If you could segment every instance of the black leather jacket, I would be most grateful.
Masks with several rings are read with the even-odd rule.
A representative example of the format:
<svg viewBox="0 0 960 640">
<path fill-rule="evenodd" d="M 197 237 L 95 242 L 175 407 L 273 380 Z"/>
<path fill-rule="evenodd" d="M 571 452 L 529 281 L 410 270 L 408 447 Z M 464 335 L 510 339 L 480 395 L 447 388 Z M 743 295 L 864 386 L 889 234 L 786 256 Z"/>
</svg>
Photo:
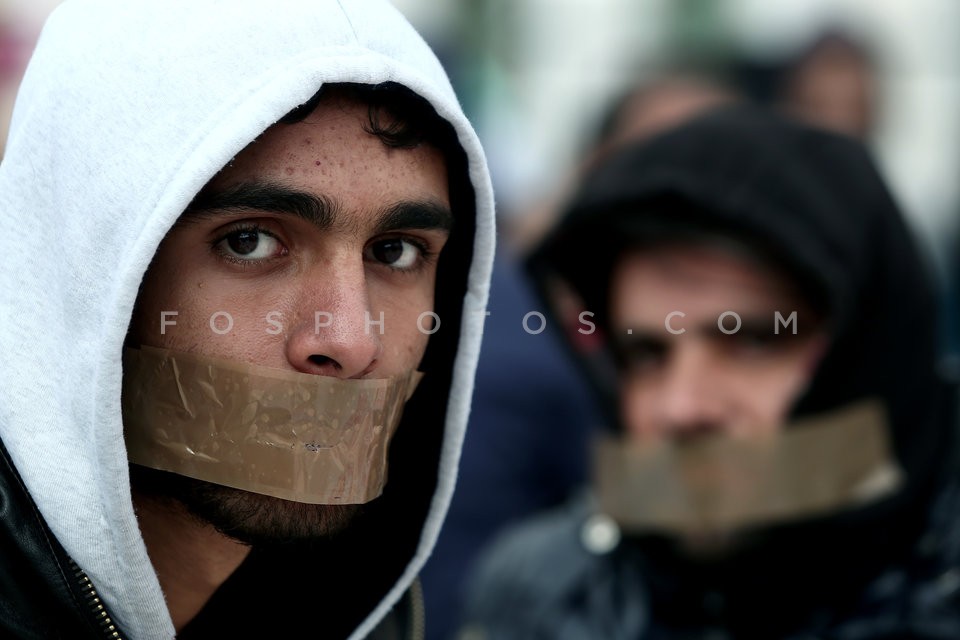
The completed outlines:
<svg viewBox="0 0 960 640">
<path fill-rule="evenodd" d="M 643 552 L 626 541 L 611 549 L 589 549 L 583 538 L 595 510 L 589 498 L 581 497 L 565 507 L 532 520 L 503 536 L 483 557 L 471 585 L 462 637 L 480 640 L 744 640 L 817 640 L 954 640 L 960 637 L 960 490 L 955 486 L 945 489 L 936 504 L 929 528 L 906 560 L 885 568 L 841 607 L 819 601 L 829 582 L 839 580 L 846 568 L 839 564 L 813 581 L 783 573 L 771 566 L 769 581 L 746 591 L 718 582 L 711 587 L 686 582 L 680 590 L 669 587 L 677 582 L 674 572 L 660 572 L 647 562 Z M 783 624 L 788 615 L 799 623 Z"/>
<path fill-rule="evenodd" d="M 109 612 L 97 595 L 95 587 L 53 536 L 26 490 L 4 447 L 0 446 L 0 503 L 2 510 L 0 521 L 0 558 L 0 636 L 15 638 L 67 638 L 84 639 L 124 637 L 114 624 Z"/>
<path fill-rule="evenodd" d="M 128 637 L 115 621 L 90 579 L 66 552 L 49 530 L 23 484 L 4 446 L 0 443 L 0 574 L 0 637 L 21 639 L 118 640 Z M 423 602 L 419 582 L 415 582 L 405 595 L 370 635 L 370 640 L 422 640 L 424 633 Z M 303 638 L 317 635 L 316 622 L 303 625 Z"/>
</svg>

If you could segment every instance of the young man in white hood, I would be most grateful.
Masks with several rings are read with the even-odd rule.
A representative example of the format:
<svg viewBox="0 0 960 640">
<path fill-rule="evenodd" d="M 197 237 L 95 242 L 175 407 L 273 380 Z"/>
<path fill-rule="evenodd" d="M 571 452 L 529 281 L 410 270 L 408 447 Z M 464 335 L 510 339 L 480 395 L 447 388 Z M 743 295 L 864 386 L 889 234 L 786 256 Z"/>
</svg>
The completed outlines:
<svg viewBox="0 0 960 640">
<path fill-rule="evenodd" d="M 8 230 L 0 286 L 4 364 L 0 372 L 0 497 L 4 508 L 0 561 L 0 629 L 5 637 L 135 638 L 204 637 L 410 637 L 422 625 L 411 587 L 434 542 L 452 492 L 482 327 L 493 244 L 492 194 L 482 151 L 435 56 L 395 9 L 381 1 L 70 0 L 49 19 L 19 93 L 0 175 L 1 214 Z"/>
</svg>

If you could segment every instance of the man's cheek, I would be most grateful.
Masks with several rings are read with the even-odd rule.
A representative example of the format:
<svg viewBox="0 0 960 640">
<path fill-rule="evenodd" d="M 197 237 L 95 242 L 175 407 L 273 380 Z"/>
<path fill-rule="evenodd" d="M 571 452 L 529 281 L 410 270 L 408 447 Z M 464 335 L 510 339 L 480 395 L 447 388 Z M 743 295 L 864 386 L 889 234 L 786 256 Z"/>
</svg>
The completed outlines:
<svg viewBox="0 0 960 640">
<path fill-rule="evenodd" d="M 397 373 L 414 368 L 418 366 L 425 352 L 431 336 L 414 328 L 412 331 L 405 329 L 387 337 L 392 345 L 388 351 L 395 358 L 395 362 L 391 364 L 392 373 Z"/>
</svg>

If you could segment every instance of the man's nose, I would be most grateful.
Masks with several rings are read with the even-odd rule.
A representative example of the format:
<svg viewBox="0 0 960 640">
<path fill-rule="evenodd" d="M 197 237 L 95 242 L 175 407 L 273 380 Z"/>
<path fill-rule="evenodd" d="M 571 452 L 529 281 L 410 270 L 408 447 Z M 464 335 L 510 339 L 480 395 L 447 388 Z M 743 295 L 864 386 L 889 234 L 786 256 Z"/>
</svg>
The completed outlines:
<svg viewBox="0 0 960 640">
<path fill-rule="evenodd" d="M 382 332 L 387 319 L 371 311 L 365 271 L 362 259 L 350 262 L 338 261 L 335 267 L 328 263 L 326 268 L 319 268 L 304 276 L 305 285 L 297 299 L 297 321 L 286 342 L 286 356 L 293 367 L 299 371 L 312 374 L 338 377 L 343 379 L 363 377 L 374 369 L 382 352 Z"/>
<path fill-rule="evenodd" d="M 680 345 L 672 352 L 664 369 L 659 404 L 658 420 L 660 433 L 669 437 L 685 437 L 722 429 L 724 421 L 722 395 L 719 391 L 723 386 L 722 372 L 717 370 L 707 350 L 697 344 Z"/>
</svg>

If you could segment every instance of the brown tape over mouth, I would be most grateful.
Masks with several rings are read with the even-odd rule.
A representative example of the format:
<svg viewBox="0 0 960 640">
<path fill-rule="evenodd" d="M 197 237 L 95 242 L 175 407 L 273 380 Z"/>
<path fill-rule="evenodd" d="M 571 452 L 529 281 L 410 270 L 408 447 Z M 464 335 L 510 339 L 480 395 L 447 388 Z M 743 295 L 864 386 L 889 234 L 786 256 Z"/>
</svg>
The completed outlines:
<svg viewBox="0 0 960 640">
<path fill-rule="evenodd" d="M 384 379 L 343 380 L 143 346 L 123 350 L 124 378 L 122 404 L 125 439 L 130 462 L 198 479 L 293 501 L 315 504 L 364 504 L 380 495 L 386 482 L 388 445 L 400 421 L 404 404 L 411 397 L 423 374 L 415 371 Z"/>
<path fill-rule="evenodd" d="M 735 438 L 725 435 L 711 435 L 680 442 L 667 439 L 643 446 L 610 436 L 599 437 L 594 452 L 594 483 L 601 510 L 613 518 L 627 532 L 657 531 L 680 534 L 729 532 L 745 527 L 812 517 L 875 501 L 895 492 L 902 483 L 904 474 L 891 453 L 885 412 L 879 400 L 858 403 L 828 414 L 801 421 L 762 439 Z"/>
</svg>

